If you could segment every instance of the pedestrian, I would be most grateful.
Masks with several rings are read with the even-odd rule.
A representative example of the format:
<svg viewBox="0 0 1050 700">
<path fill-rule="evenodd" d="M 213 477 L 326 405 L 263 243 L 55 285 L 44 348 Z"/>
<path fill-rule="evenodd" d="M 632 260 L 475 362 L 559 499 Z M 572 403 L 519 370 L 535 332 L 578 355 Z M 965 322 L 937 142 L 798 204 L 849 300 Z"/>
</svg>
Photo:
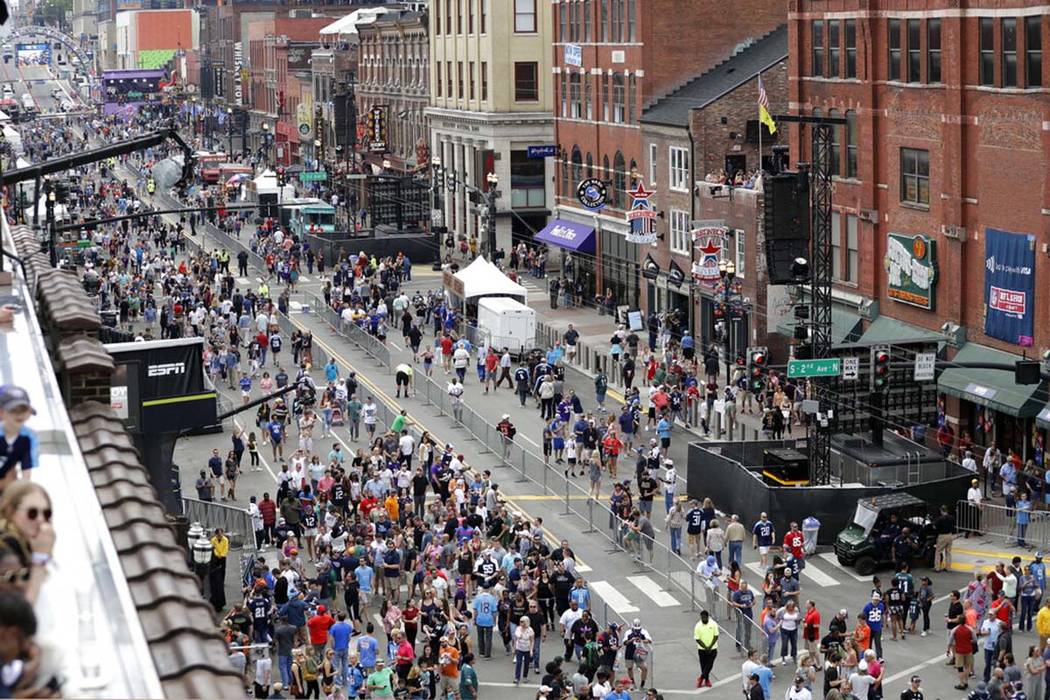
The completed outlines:
<svg viewBox="0 0 1050 700">
<path fill-rule="evenodd" d="M 700 667 L 700 673 L 696 681 L 696 688 L 712 687 L 710 677 L 717 654 L 719 631 L 718 625 L 711 617 L 707 609 L 701 611 L 699 620 L 694 627 L 693 635 L 697 646 L 698 659 Z"/>
</svg>

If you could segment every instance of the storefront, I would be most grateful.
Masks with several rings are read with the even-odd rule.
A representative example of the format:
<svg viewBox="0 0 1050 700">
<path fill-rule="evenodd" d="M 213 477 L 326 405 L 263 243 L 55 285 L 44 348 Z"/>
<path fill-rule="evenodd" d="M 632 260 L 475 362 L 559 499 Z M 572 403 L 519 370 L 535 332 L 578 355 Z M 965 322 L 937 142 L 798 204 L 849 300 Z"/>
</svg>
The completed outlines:
<svg viewBox="0 0 1050 700">
<path fill-rule="evenodd" d="M 601 245 L 600 254 L 601 294 L 606 294 L 611 290 L 617 306 L 627 306 L 631 309 L 638 309 L 640 305 L 640 289 L 639 282 L 640 272 L 638 260 L 638 246 L 627 241 L 624 232 L 602 228 L 600 240 Z"/>
<path fill-rule="evenodd" d="M 563 219 L 555 219 L 534 235 L 533 242 L 541 243 L 562 251 L 562 256 L 552 256 L 548 270 L 553 274 L 564 274 L 575 283 L 579 282 L 583 283 L 584 297 L 593 300 L 595 279 L 594 267 L 596 240 L 595 230 L 593 226 Z"/>
</svg>

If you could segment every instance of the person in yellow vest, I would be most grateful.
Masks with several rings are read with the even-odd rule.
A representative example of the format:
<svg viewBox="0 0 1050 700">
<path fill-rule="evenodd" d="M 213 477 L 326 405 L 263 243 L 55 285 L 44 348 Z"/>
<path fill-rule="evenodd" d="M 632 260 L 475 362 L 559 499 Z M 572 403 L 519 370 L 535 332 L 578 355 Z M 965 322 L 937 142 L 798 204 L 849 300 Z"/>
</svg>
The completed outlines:
<svg viewBox="0 0 1050 700">
<path fill-rule="evenodd" d="M 258 296 L 262 299 L 269 299 L 270 292 L 268 284 L 264 281 L 259 284 L 258 290 Z"/>
<path fill-rule="evenodd" d="M 152 195 L 155 193 L 156 185 L 155 181 L 151 176 L 147 181 L 147 186 L 146 184 L 148 194 Z"/>
<path fill-rule="evenodd" d="M 697 645 L 698 656 L 701 672 L 696 681 L 696 688 L 712 687 L 710 677 L 717 654 L 717 646 L 719 631 L 717 624 L 710 616 L 708 610 L 701 610 L 700 619 L 694 627 L 694 639 Z"/>
</svg>

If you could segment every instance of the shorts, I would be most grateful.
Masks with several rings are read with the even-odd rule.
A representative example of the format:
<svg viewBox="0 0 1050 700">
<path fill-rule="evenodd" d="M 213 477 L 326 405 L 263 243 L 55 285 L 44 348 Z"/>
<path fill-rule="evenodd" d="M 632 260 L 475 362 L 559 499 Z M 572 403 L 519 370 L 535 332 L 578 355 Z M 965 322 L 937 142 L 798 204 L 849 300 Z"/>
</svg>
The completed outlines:
<svg viewBox="0 0 1050 700">
<path fill-rule="evenodd" d="M 241 390 L 241 394 L 242 398 L 249 398 L 250 396 L 250 391 Z"/>
<path fill-rule="evenodd" d="M 703 533 L 695 533 L 689 532 L 688 535 L 690 543 L 702 543 L 703 537 Z"/>
<path fill-rule="evenodd" d="M 568 356 L 571 357 L 575 355 L 577 350 L 577 345 L 567 345 L 565 349 Z"/>
<path fill-rule="evenodd" d="M 312 538 L 316 537 L 318 532 L 317 528 L 305 528 L 303 532 L 303 536 L 308 538 Z"/>
<path fill-rule="evenodd" d="M 359 601 L 362 605 L 366 605 L 370 603 L 373 595 L 371 591 L 359 590 Z"/>
<path fill-rule="evenodd" d="M 655 406 L 653 406 L 648 408 L 648 412 L 647 414 L 649 418 L 654 419 L 655 419 L 656 415 L 656 410 Z"/>
<path fill-rule="evenodd" d="M 400 387 L 401 386 L 408 386 L 409 382 L 409 377 L 407 373 L 403 372 L 396 372 L 396 385 Z"/>
<path fill-rule="evenodd" d="M 955 665 L 957 670 L 961 672 L 966 668 L 973 665 L 973 654 L 963 654 L 955 653 Z"/>
<path fill-rule="evenodd" d="M 758 549 L 760 555 L 762 556 L 766 556 L 769 554 L 770 548 L 769 546 L 759 546 Z"/>
<path fill-rule="evenodd" d="M 564 439 L 562 438 L 553 438 L 553 450 L 563 450 L 565 446 Z"/>
<path fill-rule="evenodd" d="M 902 606 L 891 606 L 889 610 L 892 617 L 903 618 L 905 613 L 905 608 Z"/>
</svg>

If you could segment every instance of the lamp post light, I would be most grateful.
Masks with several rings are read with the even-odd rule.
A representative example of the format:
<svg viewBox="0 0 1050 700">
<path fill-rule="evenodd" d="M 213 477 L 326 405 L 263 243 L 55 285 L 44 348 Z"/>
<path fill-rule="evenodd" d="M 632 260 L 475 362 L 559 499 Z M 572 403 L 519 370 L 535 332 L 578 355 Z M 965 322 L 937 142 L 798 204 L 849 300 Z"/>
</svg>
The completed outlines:
<svg viewBox="0 0 1050 700">
<path fill-rule="evenodd" d="M 226 111 L 227 116 L 228 136 L 228 160 L 232 160 L 233 156 L 233 116 L 234 112 L 232 107 L 228 107 Z"/>
<path fill-rule="evenodd" d="M 267 165 L 270 163 L 270 156 L 269 152 L 272 141 L 273 135 L 271 134 L 269 124 L 264 121 L 261 126 L 262 132 L 262 146 L 264 158 Z"/>
<path fill-rule="evenodd" d="M 321 170 L 321 160 L 322 156 L 321 151 L 321 143 L 320 139 L 315 139 L 313 142 L 314 152 L 315 170 Z"/>
<path fill-rule="evenodd" d="M 487 240 L 486 245 L 489 262 L 493 260 L 496 249 L 496 206 L 497 200 L 500 194 L 497 188 L 499 183 L 499 179 L 495 172 L 491 172 L 485 177 L 488 184 L 488 190 L 486 194 L 487 213 Z"/>
</svg>

